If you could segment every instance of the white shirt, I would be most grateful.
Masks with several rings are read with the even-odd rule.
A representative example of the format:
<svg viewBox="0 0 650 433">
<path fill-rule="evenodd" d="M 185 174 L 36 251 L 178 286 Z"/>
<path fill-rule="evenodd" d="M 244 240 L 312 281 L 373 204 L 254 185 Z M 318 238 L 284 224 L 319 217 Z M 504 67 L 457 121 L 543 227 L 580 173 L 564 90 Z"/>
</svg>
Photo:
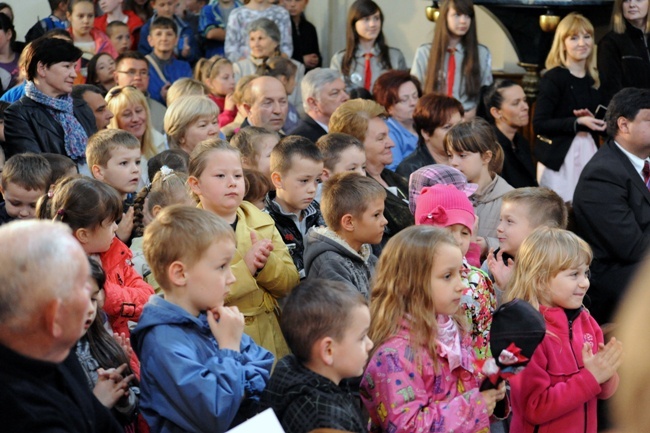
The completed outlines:
<svg viewBox="0 0 650 433">
<path fill-rule="evenodd" d="M 645 162 L 649 160 L 643 159 L 629 152 L 625 149 L 618 143 L 615 140 L 614 142 L 617 146 L 628 158 L 643 181 L 644 177 L 642 173 Z"/>
</svg>

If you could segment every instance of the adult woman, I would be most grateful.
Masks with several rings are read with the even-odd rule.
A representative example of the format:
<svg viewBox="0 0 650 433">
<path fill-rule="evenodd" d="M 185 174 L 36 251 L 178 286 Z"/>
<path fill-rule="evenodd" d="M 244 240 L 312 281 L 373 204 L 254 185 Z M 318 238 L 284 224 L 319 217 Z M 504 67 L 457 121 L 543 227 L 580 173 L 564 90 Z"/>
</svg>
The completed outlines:
<svg viewBox="0 0 650 433">
<path fill-rule="evenodd" d="M 330 118 L 329 127 L 329 133 L 340 132 L 352 135 L 363 143 L 366 154 L 366 170 L 367 176 L 372 178 L 382 185 L 387 191 L 384 215 L 388 221 L 382 241 L 382 246 L 396 233 L 414 223 L 413 216 L 408 207 L 408 183 L 406 179 L 386 168 L 392 161 L 393 156 L 391 149 L 394 145 L 388 134 L 388 128 L 385 121 L 386 113 L 385 108 L 373 101 L 356 99 L 347 101 L 337 108 Z"/>
<path fill-rule="evenodd" d="M 13 47 L 16 37 L 15 29 L 11 20 L 6 14 L 0 12 L 0 68 L 7 72 L 11 78 L 6 84 L 3 79 L 2 86 L 4 89 L 8 89 L 14 86 L 17 82 L 19 72 L 18 65 L 19 53 L 15 52 Z"/>
<path fill-rule="evenodd" d="M 414 128 L 418 136 L 418 147 L 400 163 L 395 172 L 408 179 L 411 174 L 419 168 L 433 164 L 447 164 L 448 156 L 444 148 L 443 139 L 450 128 L 462 120 L 464 113 L 463 105 L 452 97 L 434 93 L 423 96 L 417 103 L 413 114 Z"/>
<path fill-rule="evenodd" d="M 149 181 L 146 166 L 148 159 L 159 153 L 167 148 L 164 136 L 153 128 L 148 105 L 144 94 L 133 86 L 127 86 L 123 87 L 115 87 L 108 92 L 106 99 L 108 108 L 114 115 L 108 127 L 110 129 L 121 129 L 131 133 L 141 142 L 141 181 L 138 188 L 145 186 Z"/>
<path fill-rule="evenodd" d="M 529 121 L 529 108 L 523 88 L 511 80 L 498 80 L 489 87 L 484 96 L 484 102 L 498 141 L 504 151 L 504 164 L 500 175 L 514 188 L 537 186 L 536 173 L 530 149 L 530 143 L 519 133 L 519 129 L 527 125 Z"/>
<path fill-rule="evenodd" d="M 5 113 L 5 134 L 7 142 L 5 149 L 7 159 L 16 153 L 33 152 L 53 153 L 66 155 L 79 164 L 85 164 L 85 148 L 88 137 L 97 131 L 93 113 L 83 100 L 73 100 L 70 95 L 76 75 L 75 68 L 77 61 L 81 56 L 81 51 L 69 42 L 58 38 L 43 38 L 34 41 L 26 49 L 26 75 L 25 96 L 10 106 Z"/>
<path fill-rule="evenodd" d="M 233 70 L 236 83 L 242 77 L 256 73 L 258 66 L 271 57 L 277 56 L 281 55 L 279 48 L 280 47 L 281 35 L 278 26 L 272 21 L 266 18 L 259 18 L 251 23 L 249 27 L 249 39 L 250 55 L 246 59 L 240 60 L 233 64 Z M 296 85 L 293 91 L 288 98 L 289 102 L 298 109 L 302 111 L 302 101 L 300 85 Z M 305 68 L 303 64 L 292 59 L 292 61 L 298 69 L 295 75 L 295 83 L 300 83 L 305 73 Z"/>
<path fill-rule="evenodd" d="M 105 96 L 109 89 L 113 88 L 116 85 L 114 77 L 115 67 L 115 62 L 111 55 L 105 52 L 96 54 L 88 63 L 87 68 L 87 84 L 94 84 L 101 90 L 103 95 Z"/>
<path fill-rule="evenodd" d="M 648 16 L 648 0 L 615 0 L 613 8 L 611 25 L 613 29 L 603 37 L 598 45 L 598 69 L 601 81 L 600 89 L 604 104 L 608 104 L 614 94 L 623 88 L 627 87 L 650 88 L 650 49 L 648 42 L 650 31 L 650 20 Z"/>
<path fill-rule="evenodd" d="M 390 117 L 386 121 L 391 139 L 394 143 L 393 152 L 393 162 L 387 167 L 394 171 L 404 158 L 417 148 L 418 136 L 414 127 L 413 114 L 417 103 L 422 94 L 421 87 L 419 81 L 407 71 L 390 70 L 381 75 L 374 84 L 373 93 L 375 100 L 385 108 Z"/>
<path fill-rule="evenodd" d="M 170 148 L 179 148 L 190 154 L 196 145 L 202 141 L 219 134 L 219 128 L 217 118 L 219 111 L 217 106 L 206 96 L 191 95 L 182 97 L 173 102 L 168 108 L 165 117 L 165 130 Z"/>
</svg>

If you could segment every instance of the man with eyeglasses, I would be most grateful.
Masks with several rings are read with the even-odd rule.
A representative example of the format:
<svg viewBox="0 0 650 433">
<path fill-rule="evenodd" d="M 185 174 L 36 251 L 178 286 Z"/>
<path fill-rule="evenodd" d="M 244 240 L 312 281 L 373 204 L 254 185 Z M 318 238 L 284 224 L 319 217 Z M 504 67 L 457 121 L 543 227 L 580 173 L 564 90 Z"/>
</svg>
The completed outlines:
<svg viewBox="0 0 650 433">
<path fill-rule="evenodd" d="M 144 93 L 146 97 L 150 111 L 153 127 L 159 132 L 164 134 L 164 118 L 166 110 L 165 106 L 150 97 L 147 91 L 149 84 L 149 65 L 146 59 L 140 52 L 134 51 L 127 51 L 116 59 L 114 78 L 117 86 L 133 86 Z"/>
</svg>

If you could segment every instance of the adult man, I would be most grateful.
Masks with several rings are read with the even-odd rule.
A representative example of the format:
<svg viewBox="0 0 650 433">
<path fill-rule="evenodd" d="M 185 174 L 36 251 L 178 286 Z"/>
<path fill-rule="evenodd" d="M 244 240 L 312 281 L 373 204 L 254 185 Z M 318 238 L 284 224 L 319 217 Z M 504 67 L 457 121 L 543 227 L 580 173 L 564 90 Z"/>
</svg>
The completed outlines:
<svg viewBox="0 0 650 433">
<path fill-rule="evenodd" d="M 5 432 L 116 432 L 122 429 L 107 409 L 93 396 L 77 358 L 71 349 L 84 332 L 84 326 L 93 309 L 90 299 L 89 266 L 85 253 L 66 225 L 37 219 L 10 223 L 0 228 L 0 294 L 0 408 L 0 424 Z"/>
<path fill-rule="evenodd" d="M 118 86 L 134 86 L 145 94 L 150 111 L 152 126 L 159 132 L 164 134 L 164 119 L 166 107 L 159 102 L 151 98 L 147 91 L 149 84 L 149 64 L 144 56 L 140 52 L 134 51 L 128 51 L 117 57 L 114 74 L 114 80 Z"/>
<path fill-rule="evenodd" d="M 269 76 L 261 76 L 252 80 L 246 88 L 242 97 L 243 106 L 248 116 L 240 127 L 253 126 L 261 127 L 278 132 L 283 133 L 281 130 L 285 122 L 288 110 L 288 102 L 286 90 L 282 82 L 276 78 Z"/>
<path fill-rule="evenodd" d="M 648 188 L 650 173 L 645 174 L 650 154 L 650 89 L 627 88 L 622 90 L 614 96 L 608 108 L 606 119 L 609 139 L 584 168 L 575 191 L 573 204 L 578 232 L 593 247 L 594 257 L 591 267 L 591 286 L 589 293 L 591 300 L 590 313 L 601 323 L 608 322 L 623 294 L 629 280 L 650 244 L 650 192 Z"/>
<path fill-rule="evenodd" d="M 81 99 L 85 101 L 93 112 L 95 119 L 98 131 L 106 128 L 110 122 L 114 115 L 108 108 L 105 100 L 102 96 L 101 91 L 96 85 L 83 84 L 85 85 L 74 85 L 72 92 L 72 98 Z"/>
<path fill-rule="evenodd" d="M 328 126 L 329 120 L 333 112 L 343 103 L 349 99 L 345 89 L 345 84 L 340 73 L 336 70 L 330 69 L 317 68 L 307 73 L 302 81 L 301 86 L 303 105 L 306 115 L 290 133 L 293 135 L 299 135 L 309 139 L 315 143 L 322 136 L 328 133 Z"/>
</svg>

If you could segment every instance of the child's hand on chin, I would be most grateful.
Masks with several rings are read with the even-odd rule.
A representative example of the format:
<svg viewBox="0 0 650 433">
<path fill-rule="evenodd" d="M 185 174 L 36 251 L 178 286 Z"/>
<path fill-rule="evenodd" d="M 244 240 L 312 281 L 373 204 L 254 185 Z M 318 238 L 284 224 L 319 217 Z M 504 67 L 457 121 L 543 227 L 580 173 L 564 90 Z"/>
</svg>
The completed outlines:
<svg viewBox="0 0 650 433">
<path fill-rule="evenodd" d="M 245 324 L 244 315 L 240 313 L 237 307 L 218 306 L 208 311 L 207 318 L 211 331 L 218 343 L 221 349 L 228 349 L 239 352 L 240 346 Z"/>
</svg>

